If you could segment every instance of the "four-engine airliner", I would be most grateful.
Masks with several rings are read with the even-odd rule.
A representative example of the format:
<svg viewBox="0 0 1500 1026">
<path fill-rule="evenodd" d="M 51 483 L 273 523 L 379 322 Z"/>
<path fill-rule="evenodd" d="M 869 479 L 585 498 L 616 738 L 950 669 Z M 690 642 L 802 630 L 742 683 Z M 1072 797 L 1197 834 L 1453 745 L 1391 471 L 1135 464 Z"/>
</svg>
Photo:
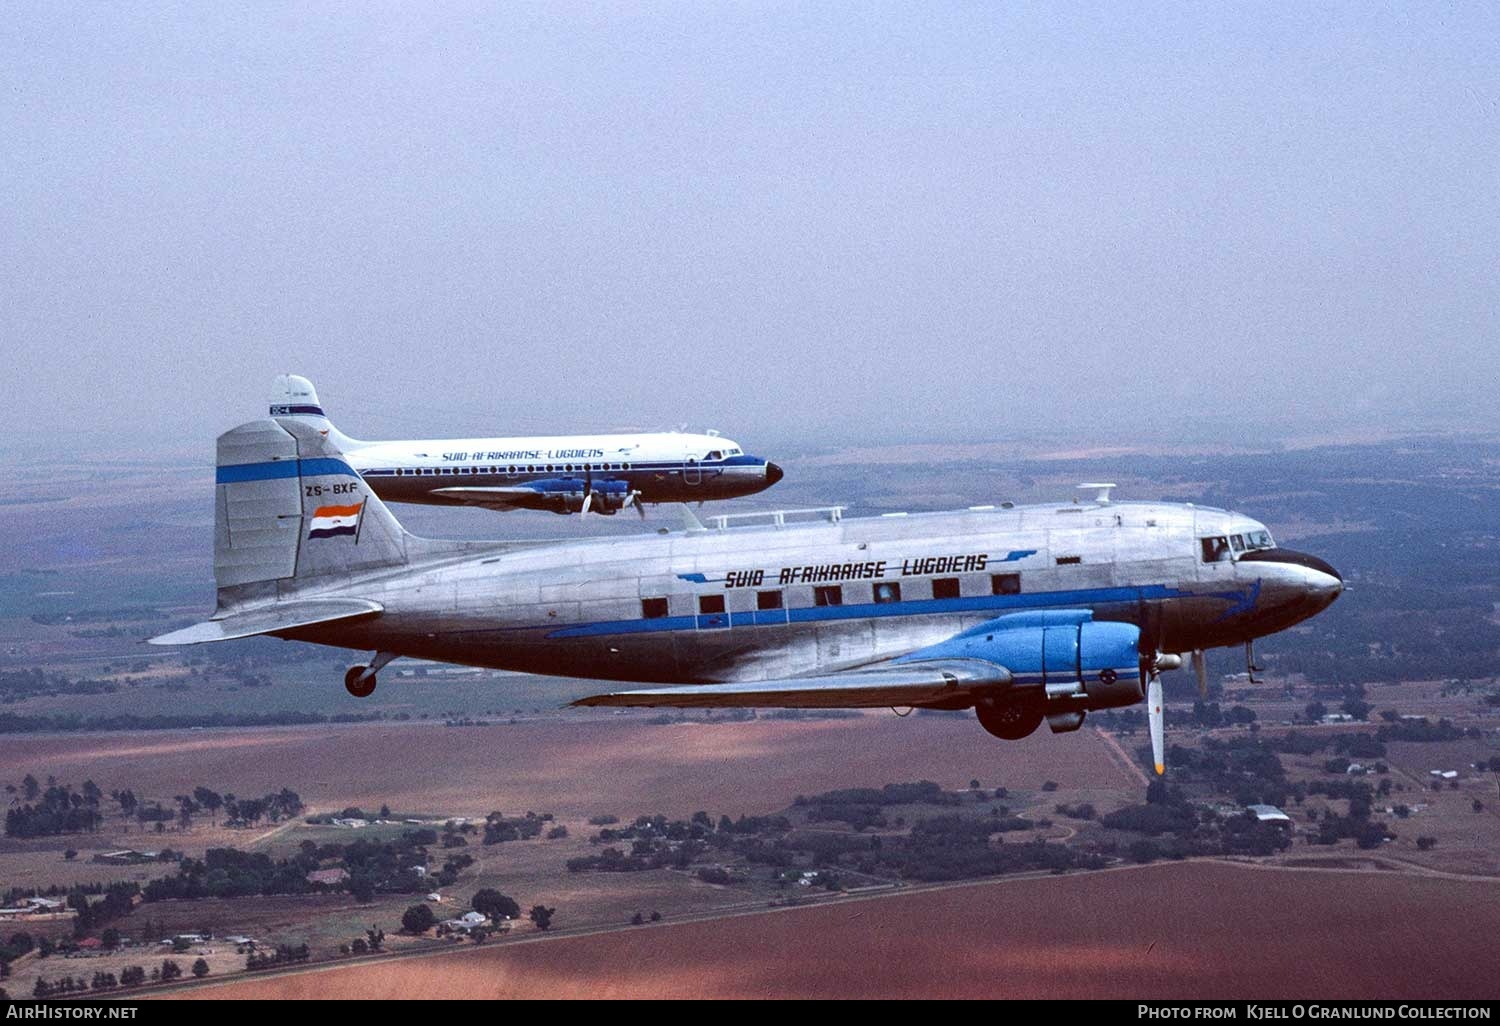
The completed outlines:
<svg viewBox="0 0 1500 1026">
<path fill-rule="evenodd" d="M 370 695 L 379 669 L 401 655 L 533 673 L 656 684 L 603 692 L 577 704 L 624 706 L 974 709 L 982 727 L 1001 738 L 1020 739 L 1046 721 L 1053 732 L 1076 731 L 1090 710 L 1133 705 L 1146 698 L 1158 773 L 1163 763 L 1161 671 L 1181 665 L 1181 654 L 1251 642 L 1312 617 L 1339 597 L 1342 578 L 1321 558 L 1276 546 L 1265 525 L 1237 513 L 1185 504 L 1112 501 L 1104 485 L 1087 501 L 901 516 L 844 519 L 836 508 L 810 524 L 780 513 L 761 526 L 705 528 L 688 512 L 683 532 L 541 543 L 437 541 L 409 535 L 340 451 L 336 439 L 301 416 L 243 424 L 218 438 L 215 546 L 217 611 L 203 623 L 152 639 L 156 644 L 187 644 L 263 635 L 375 652 L 344 676 L 350 694 Z"/>
<path fill-rule="evenodd" d="M 523 509 L 611 515 L 633 504 L 642 514 L 641 503 L 699 502 L 747 496 L 771 487 L 784 475 L 775 463 L 745 453 L 738 443 L 719 435 L 676 432 L 364 442 L 342 435 L 327 418 L 311 381 L 296 375 L 277 376 L 270 401 L 270 416 L 302 419 L 327 435 L 378 495 L 389 501 L 508 510 Z"/>
</svg>

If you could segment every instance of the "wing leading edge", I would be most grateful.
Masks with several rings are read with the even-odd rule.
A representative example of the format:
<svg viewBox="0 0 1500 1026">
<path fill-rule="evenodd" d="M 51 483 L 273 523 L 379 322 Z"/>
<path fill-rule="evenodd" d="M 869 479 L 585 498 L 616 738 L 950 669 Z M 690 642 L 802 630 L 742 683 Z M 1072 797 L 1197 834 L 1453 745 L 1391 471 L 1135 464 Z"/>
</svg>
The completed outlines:
<svg viewBox="0 0 1500 1026">
<path fill-rule="evenodd" d="M 812 709 L 914 707 L 963 707 L 1009 686 L 1013 675 L 1003 667 L 979 659 L 948 659 L 904 664 L 898 668 L 846 672 L 842 674 L 741 683 L 681 686 L 635 690 L 589 696 L 571 703 L 575 706 L 596 707 L 748 708 L 799 708 Z"/>
</svg>

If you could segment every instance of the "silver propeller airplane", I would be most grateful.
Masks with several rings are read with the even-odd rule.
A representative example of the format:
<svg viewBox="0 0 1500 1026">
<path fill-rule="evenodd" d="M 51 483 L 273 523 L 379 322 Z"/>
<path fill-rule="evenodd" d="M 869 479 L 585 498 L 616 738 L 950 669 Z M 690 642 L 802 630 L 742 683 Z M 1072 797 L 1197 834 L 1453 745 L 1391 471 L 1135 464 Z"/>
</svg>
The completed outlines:
<svg viewBox="0 0 1500 1026">
<path fill-rule="evenodd" d="M 539 543 L 439 541 L 409 535 L 325 435 L 300 418 L 253 421 L 218 437 L 215 548 L 217 609 L 209 621 L 151 639 L 154 644 L 190 644 L 262 635 L 375 652 L 370 662 L 349 668 L 344 685 L 356 697 L 373 693 L 377 671 L 401 655 L 508 670 L 658 685 L 595 695 L 574 703 L 583 706 L 974 709 L 982 727 L 1002 739 L 1020 739 L 1046 721 L 1053 732 L 1077 730 L 1088 712 L 1146 701 L 1156 770 L 1164 771 L 1161 674 L 1190 653 L 1204 688 L 1202 649 L 1225 646 L 1250 644 L 1319 613 L 1342 592 L 1342 579 L 1324 560 L 1276 546 L 1264 525 L 1236 513 L 1185 504 L 1110 501 L 1108 485 L 1084 502 L 847 519 L 835 507 L 810 524 L 782 512 L 760 526 L 731 526 L 732 517 L 713 517 L 707 529 L 685 510 L 686 530 L 664 534 Z"/>
</svg>

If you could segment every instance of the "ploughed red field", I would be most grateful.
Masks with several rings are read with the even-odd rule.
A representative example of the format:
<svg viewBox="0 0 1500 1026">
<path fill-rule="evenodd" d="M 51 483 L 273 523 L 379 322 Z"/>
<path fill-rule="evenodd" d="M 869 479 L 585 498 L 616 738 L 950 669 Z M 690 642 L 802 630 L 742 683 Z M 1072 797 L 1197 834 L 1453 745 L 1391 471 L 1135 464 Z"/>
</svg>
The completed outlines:
<svg viewBox="0 0 1500 1026">
<path fill-rule="evenodd" d="M 1500 883 L 1379 873 L 1278 870 L 1196 862 L 1079 875 L 987 883 L 720 919 L 457 950 L 433 956 L 318 969 L 194 989 L 177 996 L 199 998 L 486 998 L 787 997 L 936 998 L 1492 998 L 1500 921 Z"/>
</svg>

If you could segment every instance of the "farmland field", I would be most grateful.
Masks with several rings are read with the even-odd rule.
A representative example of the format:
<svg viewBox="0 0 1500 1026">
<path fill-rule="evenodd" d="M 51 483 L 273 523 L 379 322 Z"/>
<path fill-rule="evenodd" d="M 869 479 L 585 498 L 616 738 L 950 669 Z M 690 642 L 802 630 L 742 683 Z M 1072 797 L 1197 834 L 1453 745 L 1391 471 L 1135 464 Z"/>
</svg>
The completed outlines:
<svg viewBox="0 0 1500 1026">
<path fill-rule="evenodd" d="M 910 998 L 1225 998 L 1491 998 L 1500 923 L 1500 884 L 1379 874 L 1252 869 L 1213 863 L 1190 863 L 1093 874 L 962 886 L 805 908 L 452 952 L 421 958 L 316 970 L 195 989 L 185 996 L 278 998 L 813 997 Z"/>
</svg>

